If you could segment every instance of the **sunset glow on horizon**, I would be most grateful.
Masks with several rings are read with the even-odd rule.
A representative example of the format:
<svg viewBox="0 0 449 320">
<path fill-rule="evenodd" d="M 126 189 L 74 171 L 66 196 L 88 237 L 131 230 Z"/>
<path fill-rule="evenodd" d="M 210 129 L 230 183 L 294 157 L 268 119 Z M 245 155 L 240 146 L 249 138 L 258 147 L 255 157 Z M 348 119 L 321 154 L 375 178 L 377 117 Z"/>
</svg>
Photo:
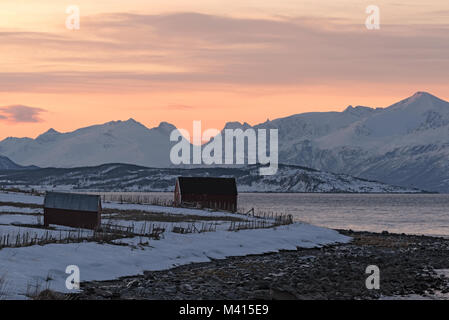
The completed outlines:
<svg viewBox="0 0 449 320">
<path fill-rule="evenodd" d="M 72 2 L 49 0 L 35 0 L 31 6 L 26 0 L 3 0 L 0 4 L 0 54 L 2 65 L 0 72 L 0 140 L 9 136 L 34 137 L 52 128 L 64 133 L 89 125 L 132 118 L 151 128 L 164 121 L 189 130 L 193 120 L 201 120 L 206 127 L 220 129 L 229 121 L 247 122 L 253 125 L 267 120 L 303 112 L 324 111 L 342 111 L 349 105 L 361 105 L 373 107 L 386 107 L 419 91 L 426 91 L 449 101 L 449 3 L 445 0 L 435 0 L 425 4 L 417 0 L 396 2 L 347 0 L 337 3 L 329 0 L 313 1 L 221 1 L 215 0 L 183 1 L 156 1 L 132 0 L 121 2 L 79 0 Z M 381 30 L 367 30 L 365 26 L 365 8 L 372 3 L 380 7 Z M 81 16 L 80 30 L 68 30 L 65 25 L 68 5 L 79 5 Z"/>
</svg>

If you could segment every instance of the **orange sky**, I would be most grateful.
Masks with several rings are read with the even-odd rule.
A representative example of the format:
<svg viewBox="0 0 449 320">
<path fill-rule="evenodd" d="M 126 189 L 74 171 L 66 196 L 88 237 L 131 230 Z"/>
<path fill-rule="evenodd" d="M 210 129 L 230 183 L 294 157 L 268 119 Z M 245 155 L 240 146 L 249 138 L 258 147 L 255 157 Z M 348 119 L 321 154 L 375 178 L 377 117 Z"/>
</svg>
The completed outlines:
<svg viewBox="0 0 449 320">
<path fill-rule="evenodd" d="M 56 0 L 34 0 L 32 6 L 28 0 L 3 0 L 0 4 L 0 139 L 10 136 L 36 136 L 51 127 L 63 132 L 89 125 L 115 120 L 133 118 L 150 127 L 166 121 L 187 129 L 191 128 L 192 120 L 202 120 L 205 127 L 222 128 L 226 121 L 244 121 L 254 124 L 290 114 L 311 111 L 343 110 L 348 104 L 385 107 L 418 91 L 428 91 L 449 101 L 449 4 L 447 0 L 431 0 L 424 3 L 418 0 L 376 1 L 345 0 L 337 2 L 328 0 L 314 1 L 241 1 L 231 0 L 161 1 L 157 0 L 97 1 L 78 0 L 71 2 Z M 365 28 L 365 7 L 373 3 L 380 7 L 381 30 L 370 31 Z M 81 30 L 65 29 L 66 7 L 71 4 L 77 4 L 81 11 Z"/>
</svg>

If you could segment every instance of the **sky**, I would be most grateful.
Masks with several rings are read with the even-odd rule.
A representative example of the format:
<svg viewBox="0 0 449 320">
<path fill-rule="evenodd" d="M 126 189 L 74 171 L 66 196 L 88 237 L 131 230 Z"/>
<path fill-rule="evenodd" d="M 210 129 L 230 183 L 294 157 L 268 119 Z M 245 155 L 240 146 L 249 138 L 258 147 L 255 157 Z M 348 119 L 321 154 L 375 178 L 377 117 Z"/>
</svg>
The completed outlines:
<svg viewBox="0 0 449 320">
<path fill-rule="evenodd" d="M 106 0 L 1 0 L 0 8 L 0 139 L 10 136 L 35 137 L 51 128 L 65 133 L 88 125 L 132 118 L 151 128 L 164 121 L 189 130 L 193 120 L 201 120 L 204 128 L 222 128 L 227 121 L 247 122 L 251 124 L 302 112 L 344 110 L 349 104 L 384 108 L 419 91 L 426 91 L 449 101 L 449 2 L 445 0 L 369 0 L 315 0 L 311 1 L 291 0 L 250 1 L 242 0 L 171 0 Z M 365 25 L 367 5 L 375 5 L 379 8 L 380 30 L 368 30 Z M 80 9 L 80 29 L 70 30 L 66 27 L 67 7 L 75 5 Z"/>
</svg>

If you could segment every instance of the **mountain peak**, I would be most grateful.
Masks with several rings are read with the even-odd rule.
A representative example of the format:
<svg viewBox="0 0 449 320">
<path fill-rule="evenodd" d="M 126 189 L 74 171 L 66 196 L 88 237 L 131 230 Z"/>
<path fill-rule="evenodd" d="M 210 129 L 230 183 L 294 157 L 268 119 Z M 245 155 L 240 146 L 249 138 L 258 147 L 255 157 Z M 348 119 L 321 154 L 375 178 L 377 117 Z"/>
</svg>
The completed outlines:
<svg viewBox="0 0 449 320">
<path fill-rule="evenodd" d="M 59 132 L 53 128 L 51 128 L 44 133 L 44 134 L 48 135 L 51 134 L 59 134 Z"/>
<path fill-rule="evenodd" d="M 374 109 L 369 107 L 363 106 L 358 106 L 354 107 L 351 105 L 350 105 L 342 112 L 346 113 L 355 114 L 353 115 L 362 116 L 370 113 L 375 110 Z"/>
<path fill-rule="evenodd" d="M 51 128 L 44 133 L 40 135 L 36 138 L 36 140 L 41 141 L 45 140 L 48 141 L 60 135 L 61 133 L 52 128 Z"/>
<path fill-rule="evenodd" d="M 129 119 L 123 122 L 127 123 L 136 124 L 141 124 L 133 118 L 129 118 Z"/>
<path fill-rule="evenodd" d="M 159 129 L 163 131 L 164 132 L 168 133 L 176 129 L 176 125 L 175 127 L 174 125 L 164 121 L 163 121 L 158 125 L 157 129 Z"/>
<path fill-rule="evenodd" d="M 102 125 L 92 126 L 90 127 L 86 127 L 87 129 L 92 128 L 98 127 L 109 128 L 115 130 L 135 130 L 148 129 L 146 126 L 132 118 L 127 119 L 129 120 L 122 120 L 112 121 L 105 123 Z"/>
<path fill-rule="evenodd" d="M 397 103 L 392 105 L 388 108 L 392 109 L 403 108 L 408 108 L 410 107 L 424 109 L 429 109 L 434 107 L 449 106 L 449 103 L 427 92 L 419 91 L 407 98 L 402 100 Z"/>
<path fill-rule="evenodd" d="M 417 92 L 409 98 L 412 101 L 428 99 L 429 100 L 435 100 L 442 101 L 439 98 L 427 92 L 423 91 L 419 91 Z"/>
<path fill-rule="evenodd" d="M 233 121 L 235 122 L 227 122 L 225 125 L 224 129 L 233 129 L 231 130 L 240 129 L 245 130 L 252 127 L 246 122 L 242 123 L 241 123 L 237 121 Z"/>
<path fill-rule="evenodd" d="M 103 124 L 105 125 L 118 125 L 122 124 L 129 125 L 142 125 L 141 123 L 132 118 L 127 119 L 129 120 L 123 121 L 125 120 L 120 120 L 110 121 L 106 123 Z"/>
<path fill-rule="evenodd" d="M 412 97 L 417 97 L 430 96 L 435 97 L 435 96 L 427 92 L 423 91 L 419 91 L 415 93 Z"/>
</svg>

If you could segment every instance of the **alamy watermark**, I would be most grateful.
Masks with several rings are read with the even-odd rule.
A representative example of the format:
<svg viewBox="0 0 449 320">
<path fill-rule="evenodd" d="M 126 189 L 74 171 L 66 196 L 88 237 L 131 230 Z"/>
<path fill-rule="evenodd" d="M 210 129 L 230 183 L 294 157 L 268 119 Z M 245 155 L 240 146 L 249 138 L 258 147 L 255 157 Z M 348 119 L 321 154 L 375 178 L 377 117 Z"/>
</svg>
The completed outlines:
<svg viewBox="0 0 449 320">
<path fill-rule="evenodd" d="M 276 174 L 278 167 L 278 129 L 258 129 L 248 128 L 244 130 L 239 128 L 235 129 L 224 129 L 224 138 L 222 132 L 216 129 L 208 129 L 202 132 L 201 121 L 193 121 L 193 134 L 192 141 L 188 131 L 184 129 L 176 129 L 171 132 L 170 141 L 177 142 L 172 148 L 170 152 L 170 159 L 173 164 L 178 165 L 182 164 L 225 165 L 235 164 L 240 165 L 245 164 L 245 158 L 248 165 L 257 163 L 268 166 L 259 168 L 259 175 L 272 175 Z M 269 141 L 267 141 L 267 131 L 269 134 Z M 208 141 L 203 146 L 202 141 Z"/>
<path fill-rule="evenodd" d="M 71 5 L 66 8 L 66 14 L 70 15 L 68 16 L 67 17 L 65 23 L 66 28 L 69 30 L 79 30 L 80 28 L 80 10 L 79 6 L 75 5 Z"/>
<path fill-rule="evenodd" d="M 70 275 L 66 278 L 65 284 L 67 289 L 70 290 L 79 290 L 80 288 L 80 270 L 78 266 L 74 265 L 70 265 L 66 267 L 65 273 Z"/>
<path fill-rule="evenodd" d="M 366 14 L 369 14 L 365 21 L 365 25 L 368 30 L 379 30 L 380 28 L 380 9 L 378 6 L 374 5 L 368 5 L 365 10 Z"/>
<path fill-rule="evenodd" d="M 366 274 L 370 274 L 367 278 L 365 282 L 366 288 L 370 290 L 376 289 L 376 290 L 380 289 L 380 270 L 378 266 L 374 265 L 368 265 L 365 271 Z"/>
</svg>

